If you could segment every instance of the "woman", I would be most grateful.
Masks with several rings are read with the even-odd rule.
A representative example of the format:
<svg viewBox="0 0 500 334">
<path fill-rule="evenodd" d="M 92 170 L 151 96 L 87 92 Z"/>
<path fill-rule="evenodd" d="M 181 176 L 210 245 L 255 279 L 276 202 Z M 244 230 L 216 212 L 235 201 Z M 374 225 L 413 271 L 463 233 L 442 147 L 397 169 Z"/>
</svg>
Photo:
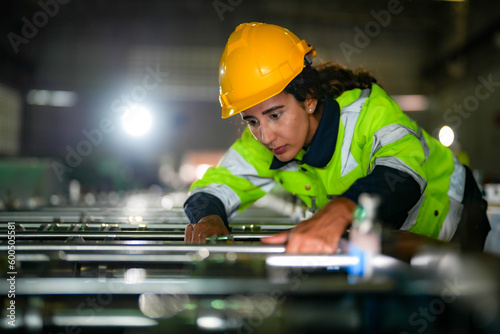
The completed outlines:
<svg viewBox="0 0 500 334">
<path fill-rule="evenodd" d="M 332 63 L 312 67 L 314 48 L 286 29 L 275 25 L 260 23 L 246 23 L 238 26 L 229 38 L 221 58 L 219 78 L 223 119 L 238 114 L 248 125 L 241 137 L 230 148 L 218 166 L 209 169 L 203 177 L 191 186 L 191 194 L 184 206 L 191 223 L 186 227 L 185 238 L 186 242 L 202 242 L 210 235 L 229 235 L 228 222 L 236 213 L 245 209 L 279 183 L 286 189 L 300 197 L 310 208 L 319 210 L 314 216 L 297 224 L 293 229 L 262 240 L 266 243 L 286 243 L 286 251 L 290 253 L 331 253 L 336 250 L 339 239 L 351 223 L 360 193 L 377 194 L 382 199 L 379 215 L 386 227 L 405 230 L 447 241 L 458 240 L 462 234 L 469 237 L 460 239 L 469 249 L 482 249 L 489 226 L 485 213 L 486 206 L 470 171 L 460 164 L 451 152 L 410 120 L 365 70 L 352 71 Z M 475 215 L 475 220 L 465 219 Z M 471 211 L 464 210 L 464 203 Z"/>
</svg>

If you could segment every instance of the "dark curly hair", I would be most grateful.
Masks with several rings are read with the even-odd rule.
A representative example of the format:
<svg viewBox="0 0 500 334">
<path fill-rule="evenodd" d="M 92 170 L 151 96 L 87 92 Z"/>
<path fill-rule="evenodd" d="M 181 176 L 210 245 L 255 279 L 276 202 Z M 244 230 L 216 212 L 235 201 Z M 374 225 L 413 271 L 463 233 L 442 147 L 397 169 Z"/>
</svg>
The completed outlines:
<svg viewBox="0 0 500 334">
<path fill-rule="evenodd" d="M 285 92 L 293 95 L 297 101 L 304 102 L 309 94 L 314 99 L 322 101 L 326 94 L 334 98 L 339 96 L 345 91 L 357 88 L 363 89 L 371 87 L 372 84 L 377 82 L 370 72 L 362 68 L 359 68 L 353 71 L 342 65 L 332 62 L 326 62 L 326 63 L 314 66 L 307 65 L 300 74 L 295 77 L 284 89 Z"/>
</svg>

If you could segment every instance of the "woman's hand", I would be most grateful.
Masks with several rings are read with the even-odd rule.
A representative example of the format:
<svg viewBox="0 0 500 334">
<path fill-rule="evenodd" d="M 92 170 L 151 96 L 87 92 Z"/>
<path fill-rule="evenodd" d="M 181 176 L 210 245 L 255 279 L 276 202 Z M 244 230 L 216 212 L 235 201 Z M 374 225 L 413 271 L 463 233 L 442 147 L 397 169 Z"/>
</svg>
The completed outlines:
<svg viewBox="0 0 500 334">
<path fill-rule="evenodd" d="M 212 215 L 201 218 L 196 224 L 187 224 L 185 231 L 185 243 L 204 243 L 206 238 L 214 235 L 221 236 L 230 234 L 224 223 L 220 217 L 216 215 Z"/>
<path fill-rule="evenodd" d="M 296 253 L 329 254 L 334 253 L 337 249 L 340 238 L 353 219 L 353 214 L 357 204 L 346 198 L 339 197 L 329 203 L 316 214 L 312 217 L 299 223 L 296 227 L 286 232 L 280 233 L 268 238 L 262 238 L 262 242 L 268 244 L 281 244 L 286 243 L 286 253 Z"/>
</svg>

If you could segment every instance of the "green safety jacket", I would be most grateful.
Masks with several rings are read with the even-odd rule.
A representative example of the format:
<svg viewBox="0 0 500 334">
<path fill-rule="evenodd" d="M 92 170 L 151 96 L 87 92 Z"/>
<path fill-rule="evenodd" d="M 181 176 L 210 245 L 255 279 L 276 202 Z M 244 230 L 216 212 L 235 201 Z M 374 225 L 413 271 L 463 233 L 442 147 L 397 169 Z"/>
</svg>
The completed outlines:
<svg viewBox="0 0 500 334">
<path fill-rule="evenodd" d="M 411 177 L 418 185 L 420 192 L 418 201 L 408 212 L 400 229 L 448 241 L 453 237 L 462 214 L 466 171 L 450 150 L 432 137 L 407 116 L 382 88 L 374 84 L 371 89 L 347 91 L 333 101 L 341 111 L 337 126 L 322 125 L 328 118 L 324 113 L 311 145 L 326 147 L 331 153 L 307 157 L 308 153 L 303 148 L 291 162 L 283 163 L 276 159 L 272 153 L 255 139 L 247 127 L 240 138 L 232 145 L 218 165 L 208 169 L 202 178 L 194 182 L 190 189 L 191 195 L 202 192 L 213 195 L 221 201 L 229 220 L 267 193 L 278 183 L 287 190 L 301 198 L 309 207 L 320 209 L 332 199 L 347 192 L 357 180 L 367 177 L 377 166 L 389 167 Z M 390 184 L 398 182 L 398 173 L 384 173 L 381 177 Z M 334 129 L 334 134 L 323 130 L 318 136 L 319 129 Z"/>
</svg>

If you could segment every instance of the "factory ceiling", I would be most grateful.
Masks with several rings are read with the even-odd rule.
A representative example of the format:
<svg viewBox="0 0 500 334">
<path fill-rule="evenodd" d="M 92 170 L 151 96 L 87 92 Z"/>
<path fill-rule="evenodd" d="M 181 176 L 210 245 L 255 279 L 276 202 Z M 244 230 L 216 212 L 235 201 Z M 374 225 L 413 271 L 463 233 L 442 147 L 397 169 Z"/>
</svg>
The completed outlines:
<svg viewBox="0 0 500 334">
<path fill-rule="evenodd" d="M 250 21 L 263 21 L 283 25 L 300 34 L 315 38 L 317 44 L 339 44 L 333 53 L 356 56 L 360 48 L 377 39 L 380 44 L 384 40 L 384 47 L 399 52 L 401 41 L 418 39 L 425 51 L 418 65 L 422 75 L 427 75 L 482 43 L 498 40 L 500 9 L 486 1 L 437 1 L 433 0 L 411 1 L 382 0 L 370 1 L 333 1 L 323 0 L 309 1 L 287 0 L 264 1 L 222 0 L 206 1 L 202 0 L 180 1 L 151 0 L 145 1 L 129 0 L 117 2 L 106 0 L 75 1 L 39 0 L 4 1 L 0 6 L 0 27 L 2 34 L 0 45 L 0 56 L 5 80 L 22 86 L 18 72 L 34 73 L 40 64 L 41 50 L 53 43 L 76 43 L 91 39 L 105 48 L 110 45 L 115 45 L 119 57 L 120 44 L 210 46 L 221 48 L 227 37 L 238 23 Z M 385 58 L 384 54 L 370 52 L 370 59 Z M 32 23 L 39 22 L 30 32 L 25 22 Z"/>
<path fill-rule="evenodd" d="M 237 133 L 224 137 L 205 134 L 206 140 L 194 139 L 190 133 L 204 134 L 202 127 L 206 123 L 219 134 L 230 130 L 203 110 L 218 110 L 217 73 L 220 54 L 229 35 L 239 23 L 254 21 L 273 23 L 286 27 L 315 46 L 318 52 L 317 62 L 332 60 L 353 67 L 364 67 L 375 73 L 380 84 L 392 94 L 437 94 L 450 83 L 463 79 L 476 80 L 477 74 L 497 63 L 500 46 L 500 8 L 485 0 L 469 1 L 401 0 L 358 0 L 348 1 L 314 0 L 307 1 L 291 0 L 192 0 L 188 1 L 140 0 L 113 1 L 109 0 L 13 0 L 0 2 L 0 82 L 19 91 L 23 99 L 33 90 L 75 91 L 80 98 L 72 114 L 60 109 L 52 109 L 36 106 L 24 106 L 21 154 L 38 156 L 64 153 L 66 145 L 75 145 L 82 139 L 81 130 L 93 127 L 108 113 L 113 102 L 127 92 L 153 68 L 169 76 L 148 98 L 161 105 L 161 110 L 174 110 L 177 114 L 171 122 L 186 130 L 175 135 L 178 143 L 173 142 L 166 129 L 156 140 L 165 144 L 151 154 L 156 155 L 173 148 L 184 150 L 195 146 L 203 148 L 226 148 Z"/>
</svg>

